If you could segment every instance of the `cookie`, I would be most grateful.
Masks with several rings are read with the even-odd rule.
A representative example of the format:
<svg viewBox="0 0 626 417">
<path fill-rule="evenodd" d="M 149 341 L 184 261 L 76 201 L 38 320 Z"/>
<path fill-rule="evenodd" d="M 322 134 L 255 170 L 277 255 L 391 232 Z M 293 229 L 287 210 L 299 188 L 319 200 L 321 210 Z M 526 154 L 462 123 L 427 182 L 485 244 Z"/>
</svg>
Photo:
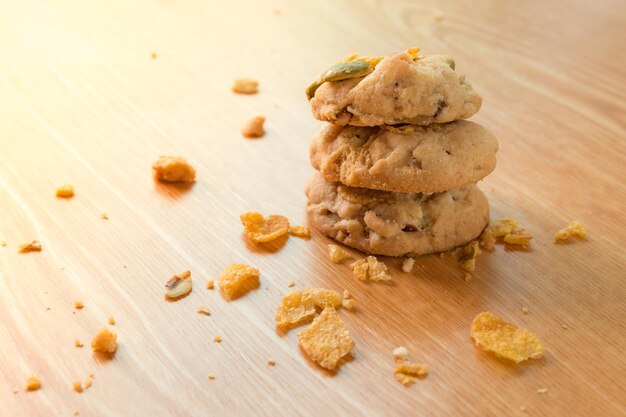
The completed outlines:
<svg viewBox="0 0 626 417">
<path fill-rule="evenodd" d="M 315 173 L 306 186 L 305 193 L 308 199 L 307 210 L 311 223 L 322 233 L 346 245 L 371 254 L 394 256 L 417 255 L 448 250 L 478 237 L 487 223 L 489 210 L 486 197 L 474 184 L 458 189 L 436 194 L 398 193 L 350 187 L 341 184 L 325 182 L 319 173 Z"/>
<path fill-rule="evenodd" d="M 461 120 L 445 124 L 422 127 L 418 125 L 370 127 L 327 125 L 313 138 L 310 150 L 311 163 L 327 181 L 342 183 L 349 186 L 408 193 L 429 192 L 441 192 L 474 183 L 485 177 L 495 168 L 498 143 L 494 135 L 485 128 L 475 123 Z"/>
<path fill-rule="evenodd" d="M 376 66 L 372 72 L 364 76 L 337 81 L 325 82 L 318 87 L 310 101 L 313 114 L 319 120 L 342 125 L 369 126 L 401 124 L 406 123 L 422 125 L 450 122 L 459 119 L 469 118 L 479 110 L 482 100 L 463 76 L 456 74 L 454 59 L 443 55 L 431 55 L 415 59 L 405 51 L 384 58 Z"/>
</svg>

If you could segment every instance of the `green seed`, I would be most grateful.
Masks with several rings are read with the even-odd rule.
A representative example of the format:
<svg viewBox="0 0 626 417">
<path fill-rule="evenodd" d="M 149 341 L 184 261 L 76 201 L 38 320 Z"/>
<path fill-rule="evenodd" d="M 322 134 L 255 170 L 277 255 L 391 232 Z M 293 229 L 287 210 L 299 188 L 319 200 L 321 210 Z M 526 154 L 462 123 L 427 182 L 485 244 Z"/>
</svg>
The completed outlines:
<svg viewBox="0 0 626 417">
<path fill-rule="evenodd" d="M 374 70 L 374 67 L 368 63 L 363 61 L 349 61 L 335 64 L 330 67 L 319 76 L 306 90 L 306 94 L 309 101 L 314 95 L 316 90 L 325 82 L 339 81 L 353 78 L 362 77 L 368 74 Z"/>
</svg>

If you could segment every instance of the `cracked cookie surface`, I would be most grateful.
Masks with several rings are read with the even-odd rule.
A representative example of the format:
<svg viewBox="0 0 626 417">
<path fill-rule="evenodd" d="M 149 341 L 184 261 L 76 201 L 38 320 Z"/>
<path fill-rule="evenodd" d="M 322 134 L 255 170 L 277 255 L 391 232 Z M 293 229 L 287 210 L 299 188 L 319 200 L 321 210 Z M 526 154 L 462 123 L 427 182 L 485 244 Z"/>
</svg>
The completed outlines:
<svg viewBox="0 0 626 417">
<path fill-rule="evenodd" d="M 307 210 L 311 223 L 322 233 L 346 245 L 371 254 L 394 256 L 419 255 L 448 250 L 476 238 L 487 224 L 489 209 L 486 197 L 474 184 L 458 189 L 436 194 L 398 193 L 350 187 L 341 184 L 326 182 L 317 172 L 310 179 L 304 191 L 308 199 Z"/>
<path fill-rule="evenodd" d="M 387 125 L 406 123 L 425 125 L 450 122 L 459 119 L 469 118 L 479 110 L 482 100 L 463 76 L 459 76 L 455 70 L 454 59 L 444 55 L 431 55 L 415 59 L 406 52 L 400 52 L 386 57 L 376 65 L 374 71 L 363 77 L 323 83 L 316 91 L 310 102 L 314 117 L 320 120 L 342 125 L 368 126 Z"/>
<path fill-rule="evenodd" d="M 428 193 L 439 192 L 462 187 L 477 182 L 492 172 L 496 165 L 497 139 L 485 128 L 470 121 L 457 121 L 451 123 L 426 127 L 409 125 L 402 128 L 384 127 L 364 127 L 329 125 L 321 129 L 312 140 L 310 151 L 311 163 L 327 181 L 342 183 L 349 186 L 408 193 L 424 192 Z"/>
</svg>

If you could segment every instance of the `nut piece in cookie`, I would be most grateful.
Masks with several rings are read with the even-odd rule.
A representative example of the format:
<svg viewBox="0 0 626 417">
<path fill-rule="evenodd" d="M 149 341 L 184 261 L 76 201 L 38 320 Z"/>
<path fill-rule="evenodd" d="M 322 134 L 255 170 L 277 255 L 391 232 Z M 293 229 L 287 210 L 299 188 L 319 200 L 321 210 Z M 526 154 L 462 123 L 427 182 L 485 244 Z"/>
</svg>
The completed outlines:
<svg viewBox="0 0 626 417">
<path fill-rule="evenodd" d="M 165 295 L 168 300 L 175 301 L 185 297 L 191 292 L 192 288 L 191 271 L 185 271 L 185 272 L 175 275 L 165 283 Z"/>
<path fill-rule="evenodd" d="M 195 182 L 196 171 L 184 158 L 176 156 L 161 156 L 152 166 L 154 173 L 155 179 L 164 182 Z"/>
</svg>

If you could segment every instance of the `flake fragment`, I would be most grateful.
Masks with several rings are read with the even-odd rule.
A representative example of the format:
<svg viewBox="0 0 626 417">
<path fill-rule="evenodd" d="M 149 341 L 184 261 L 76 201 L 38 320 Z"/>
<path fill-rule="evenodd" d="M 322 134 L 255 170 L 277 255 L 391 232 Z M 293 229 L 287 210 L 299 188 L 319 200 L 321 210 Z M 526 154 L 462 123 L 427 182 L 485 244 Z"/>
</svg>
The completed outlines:
<svg viewBox="0 0 626 417">
<path fill-rule="evenodd" d="M 399 360 L 396 364 L 394 370 L 394 374 L 396 378 L 401 384 L 405 386 L 409 386 L 417 381 L 418 378 L 424 378 L 428 374 L 429 370 L 427 365 L 420 363 L 410 362 L 403 360 Z"/>
<path fill-rule="evenodd" d="M 346 260 L 353 258 L 350 254 L 342 248 L 337 245 L 333 244 L 329 244 L 328 247 L 329 252 L 329 256 L 332 262 L 337 263 L 341 263 Z"/>
<path fill-rule="evenodd" d="M 322 310 L 330 307 L 337 308 L 342 305 L 342 299 L 339 293 L 335 291 L 330 289 L 320 288 L 305 288 L 303 292 L 308 293 L 312 296 L 315 307 L 316 307 Z"/>
<path fill-rule="evenodd" d="M 240 219 L 247 233 L 248 238 L 253 242 L 258 243 L 265 243 L 276 239 L 288 233 L 289 227 L 289 223 L 288 219 L 280 215 L 271 215 L 265 218 L 259 212 L 247 212 L 240 216 Z"/>
<path fill-rule="evenodd" d="M 387 273 L 388 269 L 385 263 L 377 260 L 376 256 L 367 256 L 368 268 L 368 276 L 369 280 L 374 282 L 383 281 L 391 281 L 392 277 Z"/>
<path fill-rule="evenodd" d="M 291 328 L 312 321 L 316 313 L 314 301 L 311 293 L 303 291 L 291 291 L 282 298 L 275 315 L 275 321 L 278 326 L 284 329 Z"/>
<path fill-rule="evenodd" d="M 74 343 L 75 347 L 80 348 L 82 348 L 84 345 L 80 340 L 76 339 Z"/>
<path fill-rule="evenodd" d="M 309 239 L 311 236 L 311 232 L 309 228 L 305 226 L 302 226 L 296 225 L 294 226 L 290 226 L 289 229 L 289 234 L 293 235 L 294 236 L 306 239 Z"/>
<path fill-rule="evenodd" d="M 76 300 L 74 303 L 74 308 L 78 310 L 84 308 L 84 305 L 82 301 L 80 300 Z"/>
<path fill-rule="evenodd" d="M 517 363 L 524 361 L 530 358 L 537 359 L 543 356 L 545 349 L 543 345 L 536 336 L 527 329 L 519 328 L 509 323 L 492 313 L 488 312 L 484 312 L 478 314 L 473 320 L 471 328 L 471 334 L 476 343 L 481 349 L 495 353 L 497 356 L 512 360 Z"/>
<path fill-rule="evenodd" d="M 218 280 L 219 285 L 226 299 L 233 300 L 242 296 L 248 292 L 259 287 L 260 283 L 259 278 L 260 273 L 258 269 L 244 264 L 232 264 L 225 269 L 219 277 Z"/>
<path fill-rule="evenodd" d="M 586 237 L 586 230 L 584 226 L 579 221 L 575 220 L 568 224 L 565 228 L 561 229 L 555 233 L 554 238 L 555 242 L 564 242 L 576 237 L 583 239 L 587 238 Z"/>
<path fill-rule="evenodd" d="M 72 387 L 74 391 L 78 393 L 82 393 L 83 391 L 83 387 L 82 382 L 78 381 L 76 381 L 72 383 Z"/>
<path fill-rule="evenodd" d="M 344 299 L 342 302 L 342 306 L 348 310 L 350 311 L 354 311 L 356 308 L 356 301 L 353 299 Z"/>
<path fill-rule="evenodd" d="M 269 358 L 267 361 L 268 366 L 272 366 L 272 367 L 276 365 L 276 362 L 274 358 Z"/>
<path fill-rule="evenodd" d="M 353 273 L 356 278 L 361 281 L 367 281 L 368 275 L 368 271 L 369 265 L 366 259 L 361 259 L 356 261 L 350 265 Z"/>
<path fill-rule="evenodd" d="M 527 246 L 533 237 L 527 230 L 519 226 L 518 222 L 510 218 L 504 218 L 495 221 L 491 224 L 487 226 L 479 238 L 480 242 L 480 246 L 490 251 L 492 250 L 497 242 L 497 240 L 501 238 L 503 242 L 510 245 Z"/>
<path fill-rule="evenodd" d="M 298 334 L 298 338 L 300 345 L 309 357 L 319 365 L 324 368 L 332 370 L 337 368 L 341 359 L 350 353 L 356 344 L 350 337 L 349 331 L 334 308 L 326 308 L 322 312 L 307 328 Z"/>
<path fill-rule="evenodd" d="M 479 243 L 476 239 L 463 246 L 457 248 L 453 250 L 452 254 L 459 263 L 461 269 L 467 272 L 473 272 L 475 269 L 475 265 L 476 259 L 482 252 L 479 246 Z"/>
<path fill-rule="evenodd" d="M 222 337 L 218 335 L 219 336 L 215 336 L 213 340 L 216 343 L 221 343 L 223 341 Z"/>
</svg>

